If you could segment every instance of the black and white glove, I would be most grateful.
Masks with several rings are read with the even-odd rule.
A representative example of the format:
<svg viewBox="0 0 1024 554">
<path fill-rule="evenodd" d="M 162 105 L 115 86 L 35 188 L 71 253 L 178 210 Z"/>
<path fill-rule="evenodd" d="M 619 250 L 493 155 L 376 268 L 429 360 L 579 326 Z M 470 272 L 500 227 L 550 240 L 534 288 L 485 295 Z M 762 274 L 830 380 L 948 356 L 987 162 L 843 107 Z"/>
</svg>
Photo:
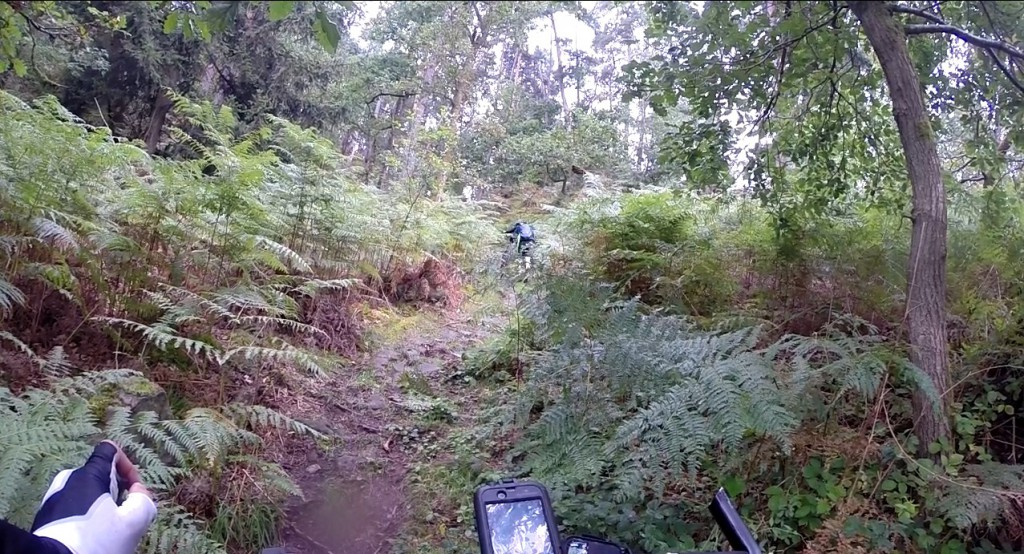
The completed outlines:
<svg viewBox="0 0 1024 554">
<path fill-rule="evenodd" d="M 97 445 L 88 460 L 79 468 L 61 471 L 53 480 L 34 519 L 31 531 L 36 536 L 49 538 L 62 544 L 74 554 L 133 554 L 156 516 L 157 508 L 149 492 L 139 481 L 138 471 L 117 445 L 108 440 Z M 119 478 L 128 490 L 125 500 L 118 506 L 117 501 L 120 495 Z"/>
</svg>

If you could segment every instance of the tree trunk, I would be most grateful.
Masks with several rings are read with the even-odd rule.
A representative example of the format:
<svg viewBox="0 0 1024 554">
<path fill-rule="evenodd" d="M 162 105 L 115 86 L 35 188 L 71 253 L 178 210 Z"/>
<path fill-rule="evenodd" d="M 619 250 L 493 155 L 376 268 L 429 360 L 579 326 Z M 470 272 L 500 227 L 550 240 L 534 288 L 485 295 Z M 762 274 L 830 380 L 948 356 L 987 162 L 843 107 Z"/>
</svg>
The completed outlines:
<svg viewBox="0 0 1024 554">
<path fill-rule="evenodd" d="M 927 454 L 929 444 L 950 437 L 950 426 L 944 393 L 949 389 L 948 349 L 945 319 L 947 218 L 945 192 L 936 142 L 925 105 L 921 83 L 910 58 L 906 36 L 888 11 L 886 2 L 852 1 L 848 5 L 859 20 L 884 72 L 893 106 L 894 117 L 898 127 L 912 190 L 912 230 L 906 310 L 911 347 L 911 361 L 928 376 L 940 397 L 935 399 L 919 387 L 914 394 L 912 401 L 920 454 Z"/>
<path fill-rule="evenodd" d="M 644 162 L 645 154 L 645 134 L 647 125 L 646 102 L 646 98 L 640 100 L 640 113 L 638 125 L 638 143 L 636 156 L 638 169 L 641 171 L 645 170 Z"/>
<path fill-rule="evenodd" d="M 431 57 L 423 71 L 423 80 L 424 86 L 422 92 L 415 97 L 405 148 L 403 168 L 401 176 L 402 181 L 408 181 L 416 171 L 419 164 L 417 156 L 418 149 L 417 141 L 426 110 L 426 104 L 430 96 L 427 91 L 432 89 L 437 69 L 437 62 Z"/>
<path fill-rule="evenodd" d="M 147 153 L 151 155 L 155 153 L 158 145 L 165 119 L 172 107 L 172 102 L 162 89 L 158 94 L 156 98 L 151 116 L 149 125 L 144 138 Z"/>
<path fill-rule="evenodd" d="M 468 58 L 463 67 L 458 70 L 454 87 L 451 110 L 448 120 L 448 126 L 454 135 L 454 144 L 450 144 L 446 147 L 443 157 L 444 164 L 437 188 L 441 194 L 446 189 L 448 180 L 450 174 L 457 172 L 456 161 L 457 142 L 461 129 L 461 123 L 464 106 L 467 99 L 472 99 L 477 74 L 476 67 L 479 60 L 479 53 L 488 42 L 487 26 L 479 11 L 475 11 L 478 25 L 478 29 L 470 34 L 470 52 Z"/>
<path fill-rule="evenodd" d="M 555 46 L 557 67 L 557 78 L 563 111 L 563 116 L 567 127 L 570 123 L 570 114 L 565 91 L 564 78 L 565 78 L 562 57 L 562 50 L 555 22 L 554 11 L 549 16 L 553 34 Z"/>
</svg>

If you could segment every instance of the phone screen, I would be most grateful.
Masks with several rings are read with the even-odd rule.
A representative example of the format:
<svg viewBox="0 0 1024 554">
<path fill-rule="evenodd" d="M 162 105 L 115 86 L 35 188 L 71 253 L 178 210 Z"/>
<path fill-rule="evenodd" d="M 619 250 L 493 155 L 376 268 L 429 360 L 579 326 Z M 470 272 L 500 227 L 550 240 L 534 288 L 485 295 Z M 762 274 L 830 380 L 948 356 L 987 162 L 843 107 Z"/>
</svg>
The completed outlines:
<svg viewBox="0 0 1024 554">
<path fill-rule="evenodd" d="M 539 499 L 487 504 L 486 509 L 488 526 L 490 530 L 491 543 L 494 554 L 555 554 L 542 503 Z"/>
</svg>

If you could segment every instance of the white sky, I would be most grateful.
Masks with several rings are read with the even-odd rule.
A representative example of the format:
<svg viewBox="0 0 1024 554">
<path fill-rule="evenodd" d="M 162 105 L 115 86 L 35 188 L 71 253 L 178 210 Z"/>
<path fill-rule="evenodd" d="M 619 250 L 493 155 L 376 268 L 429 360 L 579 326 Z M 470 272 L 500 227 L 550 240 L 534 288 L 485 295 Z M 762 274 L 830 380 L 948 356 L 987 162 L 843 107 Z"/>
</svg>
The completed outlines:
<svg viewBox="0 0 1024 554">
<path fill-rule="evenodd" d="M 572 41 L 572 48 L 592 52 L 592 42 L 595 34 L 591 28 L 568 13 L 559 12 L 554 15 L 561 36 Z M 364 25 L 379 13 L 383 6 L 392 2 L 377 0 L 379 1 L 360 1 L 355 3 L 363 11 L 363 15 L 351 29 L 352 36 L 362 45 L 362 33 Z M 553 35 L 550 24 L 546 18 L 538 21 L 539 25 L 528 33 L 528 46 L 532 50 L 536 47 L 541 47 L 547 49 L 553 48 Z M 593 8 L 597 1 L 584 1 L 580 3 L 588 10 Z"/>
</svg>

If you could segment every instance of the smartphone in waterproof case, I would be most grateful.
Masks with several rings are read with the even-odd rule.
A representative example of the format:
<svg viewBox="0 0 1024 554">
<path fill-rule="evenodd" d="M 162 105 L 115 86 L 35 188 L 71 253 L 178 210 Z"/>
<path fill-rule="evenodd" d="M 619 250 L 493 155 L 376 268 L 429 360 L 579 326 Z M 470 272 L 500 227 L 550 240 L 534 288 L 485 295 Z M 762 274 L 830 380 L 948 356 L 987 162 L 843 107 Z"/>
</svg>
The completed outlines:
<svg viewBox="0 0 1024 554">
<path fill-rule="evenodd" d="M 474 496 L 475 517 L 481 554 L 560 554 L 558 532 L 547 490 L 539 482 L 507 480 L 496 484 L 484 485 L 478 488 Z"/>
</svg>

